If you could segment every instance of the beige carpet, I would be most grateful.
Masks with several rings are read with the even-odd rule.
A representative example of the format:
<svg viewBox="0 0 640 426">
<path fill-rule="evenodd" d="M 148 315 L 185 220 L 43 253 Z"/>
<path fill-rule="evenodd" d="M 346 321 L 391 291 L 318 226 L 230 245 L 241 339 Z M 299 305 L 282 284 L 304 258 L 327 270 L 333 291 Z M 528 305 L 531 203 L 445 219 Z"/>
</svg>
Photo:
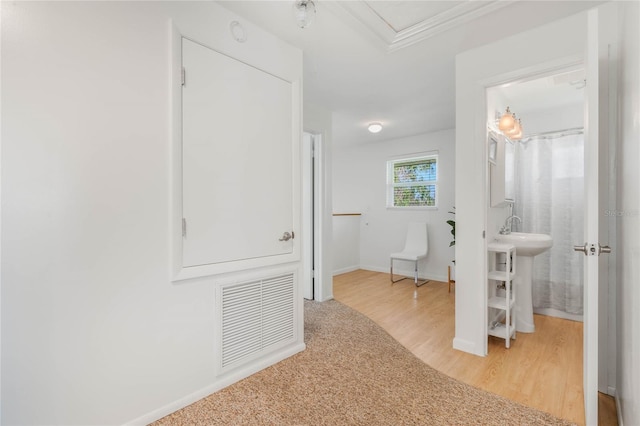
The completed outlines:
<svg viewBox="0 0 640 426">
<path fill-rule="evenodd" d="M 442 374 L 420 361 L 371 320 L 337 301 L 321 302 L 305 302 L 305 334 L 306 350 L 191 405 L 158 421 L 154 425 L 473 425 L 565 425 L 571 423 L 459 382 Z"/>
</svg>

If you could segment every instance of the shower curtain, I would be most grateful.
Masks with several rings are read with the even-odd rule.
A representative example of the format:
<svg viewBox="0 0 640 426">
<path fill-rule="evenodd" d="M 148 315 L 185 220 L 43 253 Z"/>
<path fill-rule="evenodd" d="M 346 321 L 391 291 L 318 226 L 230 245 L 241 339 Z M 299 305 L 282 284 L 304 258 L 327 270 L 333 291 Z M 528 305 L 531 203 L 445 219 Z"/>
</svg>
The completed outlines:
<svg viewBox="0 0 640 426">
<path fill-rule="evenodd" d="M 580 319 L 583 312 L 583 257 L 573 251 L 573 245 L 583 243 L 584 156 L 584 139 L 582 130 L 573 130 L 524 139 L 517 145 L 516 166 L 516 189 L 514 213 L 522 219 L 522 224 L 516 229 L 526 232 L 550 234 L 554 241 L 553 248 L 534 258 L 533 278 L 533 305 L 536 312 L 574 319 Z"/>
</svg>

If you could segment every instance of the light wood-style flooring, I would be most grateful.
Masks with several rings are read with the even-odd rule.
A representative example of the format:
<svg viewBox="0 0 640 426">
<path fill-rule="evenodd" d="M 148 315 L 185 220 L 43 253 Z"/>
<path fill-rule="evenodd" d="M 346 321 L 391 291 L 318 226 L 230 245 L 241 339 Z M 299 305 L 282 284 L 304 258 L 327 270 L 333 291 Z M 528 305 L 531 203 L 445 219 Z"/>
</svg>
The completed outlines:
<svg viewBox="0 0 640 426">
<path fill-rule="evenodd" d="M 416 289 L 413 280 L 406 280 L 390 285 L 389 274 L 362 270 L 334 276 L 334 298 L 371 318 L 425 363 L 456 379 L 579 424 L 584 424 L 584 413 L 582 383 L 582 323 L 541 315 L 535 315 L 536 333 L 518 333 L 510 348 L 506 350 L 503 339 L 489 337 L 488 357 L 479 357 L 453 349 L 455 285 L 449 294 L 447 283 L 432 281 Z M 615 406 L 610 397 L 601 394 L 599 409 L 600 425 L 617 425 Z"/>
</svg>

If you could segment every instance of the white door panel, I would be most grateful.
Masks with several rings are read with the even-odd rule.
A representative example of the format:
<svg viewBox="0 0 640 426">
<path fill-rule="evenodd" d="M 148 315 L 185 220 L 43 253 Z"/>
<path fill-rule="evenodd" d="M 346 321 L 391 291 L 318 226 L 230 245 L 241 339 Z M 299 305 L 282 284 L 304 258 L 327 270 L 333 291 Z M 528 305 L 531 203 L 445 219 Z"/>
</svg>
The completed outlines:
<svg viewBox="0 0 640 426">
<path fill-rule="evenodd" d="M 183 124 L 183 216 L 186 222 L 186 235 L 183 241 L 183 267 L 212 264 L 292 253 L 293 240 L 280 241 L 284 232 L 293 232 L 293 150 L 294 136 L 292 83 L 186 39 L 182 39 L 182 50 L 185 79 L 182 96 Z"/>
<path fill-rule="evenodd" d="M 597 248 L 599 244 L 599 217 L 600 213 L 599 174 L 599 93 L 600 89 L 599 60 L 600 56 L 599 45 L 598 10 L 594 9 L 588 12 L 588 30 L 586 60 L 586 74 L 587 84 L 585 94 L 585 173 L 585 216 L 584 221 L 585 225 L 584 300 L 583 384 L 586 424 L 598 424 L 598 315 L 599 255 Z"/>
</svg>

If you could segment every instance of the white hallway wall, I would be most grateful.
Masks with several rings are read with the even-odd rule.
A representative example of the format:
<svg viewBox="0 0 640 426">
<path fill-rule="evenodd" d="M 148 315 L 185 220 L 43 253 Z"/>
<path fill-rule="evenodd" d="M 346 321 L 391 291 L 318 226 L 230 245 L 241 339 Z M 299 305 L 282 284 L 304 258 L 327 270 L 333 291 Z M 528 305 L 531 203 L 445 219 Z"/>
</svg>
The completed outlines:
<svg viewBox="0 0 640 426">
<path fill-rule="evenodd" d="M 229 21 L 238 18 L 212 2 L 2 2 L 2 27 L 2 424 L 63 425 L 123 424 L 217 386 L 213 368 L 216 359 L 213 336 L 215 328 L 214 289 L 210 277 L 179 284 L 171 283 L 170 232 L 170 19 L 193 37 L 236 53 L 238 46 L 229 33 Z M 283 65 L 295 50 L 241 19 L 249 37 L 239 56 L 271 62 L 270 52 L 278 51 Z"/>
<path fill-rule="evenodd" d="M 347 215 L 341 214 L 333 217 L 333 238 L 332 242 L 333 264 L 333 274 L 336 275 L 356 270 L 360 268 L 360 232 L 361 216 L 349 214 Z"/>
<path fill-rule="evenodd" d="M 334 212 L 362 213 L 360 220 L 359 267 L 370 270 L 388 272 L 389 268 L 389 253 L 403 249 L 406 234 L 407 224 L 413 221 L 424 221 L 428 223 L 429 240 L 429 252 L 427 260 L 422 262 L 419 267 L 420 276 L 437 280 L 447 280 L 447 266 L 454 256 L 454 249 L 448 246 L 451 240 L 450 227 L 445 221 L 454 217 L 447 213 L 454 207 L 454 151 L 455 140 L 454 129 L 369 144 L 363 144 L 344 147 L 335 146 L 333 160 L 333 182 L 340 182 L 334 186 L 333 196 Z M 386 160 L 417 153 L 437 151 L 439 156 L 438 208 L 430 210 L 403 210 L 386 208 Z M 412 274 L 412 264 L 398 265 L 400 272 Z"/>
</svg>

